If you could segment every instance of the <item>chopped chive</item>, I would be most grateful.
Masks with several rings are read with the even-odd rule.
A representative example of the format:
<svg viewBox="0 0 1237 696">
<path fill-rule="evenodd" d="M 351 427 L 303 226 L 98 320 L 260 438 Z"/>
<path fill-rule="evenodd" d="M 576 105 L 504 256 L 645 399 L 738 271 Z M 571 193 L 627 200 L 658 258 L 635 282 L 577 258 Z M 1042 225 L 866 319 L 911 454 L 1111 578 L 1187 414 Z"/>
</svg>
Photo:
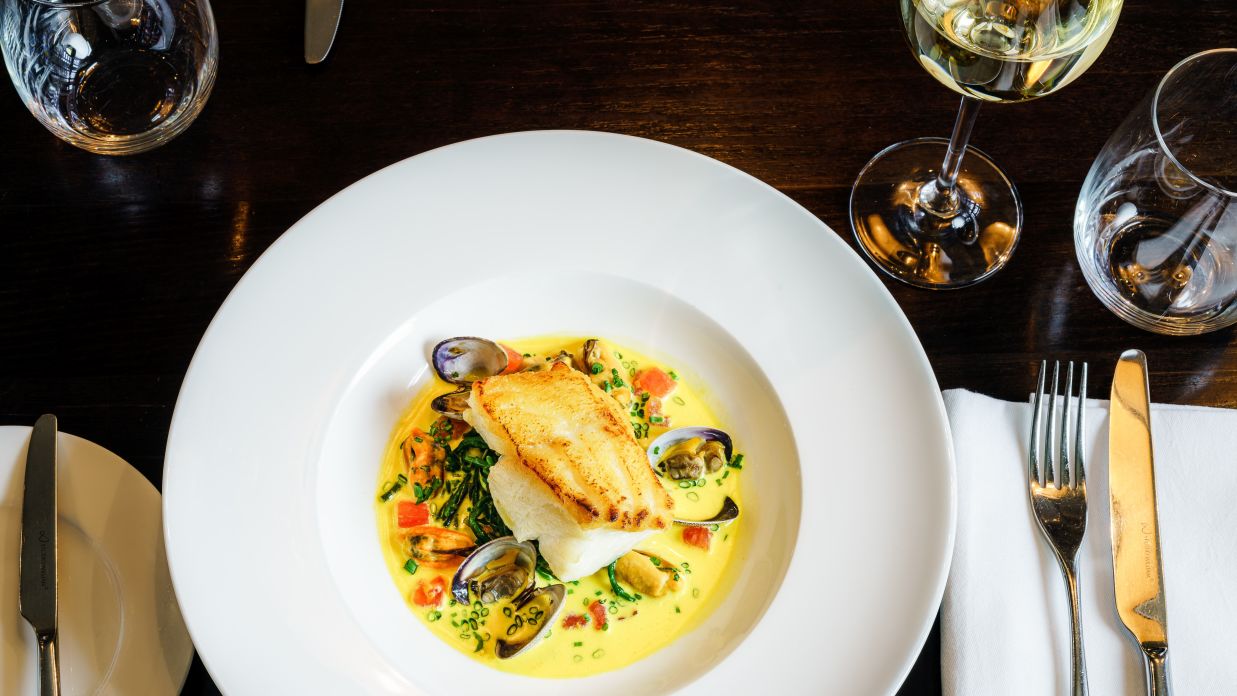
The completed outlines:
<svg viewBox="0 0 1237 696">
<path fill-rule="evenodd" d="M 407 573 L 411 574 L 415 574 L 417 571 L 419 566 L 413 558 L 409 558 L 403 566 L 403 568 Z"/>
<path fill-rule="evenodd" d="M 664 420 L 663 416 L 655 415 L 649 418 L 650 422 L 656 424 L 662 423 Z"/>
<path fill-rule="evenodd" d="M 700 590 L 698 587 L 692 589 L 692 594 L 693 598 L 699 598 L 700 594 Z"/>
<path fill-rule="evenodd" d="M 659 566 L 661 565 L 661 561 L 658 557 L 652 556 L 653 557 L 649 557 L 651 562 L 655 566 Z"/>
<path fill-rule="evenodd" d="M 679 377 L 675 371 L 672 370 L 668 372 L 669 375 L 673 380 L 678 381 Z"/>
<path fill-rule="evenodd" d="M 522 356 L 522 357 L 527 358 L 531 357 L 531 354 L 529 353 L 524 353 Z"/>
<path fill-rule="evenodd" d="M 594 592 L 594 594 L 599 597 L 602 595 L 602 591 L 598 590 Z"/>
<path fill-rule="evenodd" d="M 680 405 L 685 405 L 685 401 L 680 397 L 679 396 L 675 396 L 672 400 L 675 404 Z"/>
<path fill-rule="evenodd" d="M 453 378 L 457 378 L 459 377 L 459 373 L 454 371 L 450 374 Z"/>
<path fill-rule="evenodd" d="M 727 465 L 732 468 L 738 469 L 742 469 L 742 463 L 744 456 L 743 454 L 736 454 L 732 459 Z"/>
<path fill-rule="evenodd" d="M 604 656 L 605 652 L 604 650 L 599 648 L 592 653 L 592 657 L 595 659 L 599 659 Z"/>
<path fill-rule="evenodd" d="M 573 643 L 573 647 L 582 647 L 583 643 L 579 641 Z"/>
<path fill-rule="evenodd" d="M 576 654 L 578 655 L 573 655 L 573 662 L 579 663 L 580 662 L 584 659 L 582 655 Z"/>
<path fill-rule="evenodd" d="M 596 362 L 591 365 L 591 370 L 593 375 L 599 374 L 603 371 L 604 367 L 602 363 Z"/>
<path fill-rule="evenodd" d="M 691 491 L 686 494 L 686 498 L 691 501 L 696 502 L 700 499 L 699 495 L 695 491 Z"/>
<path fill-rule="evenodd" d="M 681 613 L 681 611 L 680 607 L 676 606 L 675 607 L 675 612 L 676 614 Z"/>
</svg>

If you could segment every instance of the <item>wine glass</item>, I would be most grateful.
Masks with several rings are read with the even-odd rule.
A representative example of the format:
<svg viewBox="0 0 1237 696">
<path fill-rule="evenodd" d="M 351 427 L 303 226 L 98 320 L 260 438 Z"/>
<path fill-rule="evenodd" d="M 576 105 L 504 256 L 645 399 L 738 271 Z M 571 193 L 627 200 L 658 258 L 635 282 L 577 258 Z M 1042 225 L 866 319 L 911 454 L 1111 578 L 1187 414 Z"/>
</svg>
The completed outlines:
<svg viewBox="0 0 1237 696">
<path fill-rule="evenodd" d="M 202 110 L 216 77 L 218 42 L 209 0 L 0 0 L 0 45 L 12 80 L 25 106 L 49 131 L 71 144 L 99 154 L 131 154 L 157 147 L 184 131 Z"/>
<path fill-rule="evenodd" d="M 892 145 L 879 153 L 862 169 L 852 189 L 850 212 L 852 228 L 861 249 L 879 269 L 911 285 L 933 289 L 959 288 L 976 283 L 998 271 L 1010 259 L 1022 226 L 1022 206 L 1012 182 L 990 158 L 967 144 L 981 102 L 1013 103 L 1044 96 L 1072 82 L 1094 62 L 1112 36 L 1123 0 L 899 0 L 911 49 L 932 76 L 964 97 L 950 139 L 919 138 Z"/>
</svg>

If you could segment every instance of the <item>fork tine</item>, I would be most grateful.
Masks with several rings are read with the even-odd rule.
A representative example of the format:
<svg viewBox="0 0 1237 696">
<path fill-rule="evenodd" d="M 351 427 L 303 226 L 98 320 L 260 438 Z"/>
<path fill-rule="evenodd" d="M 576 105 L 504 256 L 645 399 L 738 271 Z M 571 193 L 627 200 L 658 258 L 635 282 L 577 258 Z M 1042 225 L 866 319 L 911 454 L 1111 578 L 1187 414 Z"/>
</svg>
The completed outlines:
<svg viewBox="0 0 1237 696">
<path fill-rule="evenodd" d="M 1055 487 L 1057 480 L 1052 451 L 1052 436 L 1054 431 L 1059 425 L 1056 404 L 1056 400 L 1059 383 L 1059 361 L 1054 361 L 1052 376 L 1051 390 L 1049 394 L 1048 415 L 1043 446 L 1044 459 L 1043 464 L 1045 476 L 1044 485 Z"/>
<path fill-rule="evenodd" d="M 1076 424 L 1076 431 L 1074 441 L 1074 456 L 1076 475 L 1076 485 L 1085 485 L 1085 472 L 1083 452 L 1085 448 L 1084 439 L 1085 434 L 1084 417 L 1086 409 L 1088 364 L 1082 361 L 1081 365 L 1078 404 L 1078 412 Z"/>
<path fill-rule="evenodd" d="M 1041 480 L 1038 463 L 1038 455 L 1041 439 L 1040 427 L 1041 409 L 1041 403 L 1044 393 L 1046 374 L 1046 360 L 1042 360 L 1040 365 L 1037 391 L 1034 396 L 1029 453 L 1029 478 L 1032 483 L 1039 484 Z"/>
<path fill-rule="evenodd" d="M 1062 416 L 1059 429 L 1059 480 L 1062 488 L 1069 488 L 1071 480 L 1069 464 L 1070 459 L 1068 446 L 1070 441 L 1069 427 L 1072 422 L 1071 413 L 1071 399 L 1073 391 L 1074 367 L 1074 361 L 1069 361 L 1067 369 L 1067 375 L 1062 400 Z"/>
</svg>

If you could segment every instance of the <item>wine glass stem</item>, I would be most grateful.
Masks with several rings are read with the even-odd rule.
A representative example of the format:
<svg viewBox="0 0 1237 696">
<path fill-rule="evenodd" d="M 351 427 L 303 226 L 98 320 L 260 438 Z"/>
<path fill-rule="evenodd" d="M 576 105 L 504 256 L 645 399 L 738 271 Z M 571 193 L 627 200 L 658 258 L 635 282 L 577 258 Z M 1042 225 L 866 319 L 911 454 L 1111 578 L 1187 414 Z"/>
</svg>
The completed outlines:
<svg viewBox="0 0 1237 696">
<path fill-rule="evenodd" d="M 963 97 L 948 145 L 946 155 L 937 177 L 922 186 L 919 193 L 919 202 L 925 209 L 944 217 L 951 217 L 957 212 L 959 200 L 955 188 L 962 162 L 981 102 L 974 99 Z"/>
</svg>

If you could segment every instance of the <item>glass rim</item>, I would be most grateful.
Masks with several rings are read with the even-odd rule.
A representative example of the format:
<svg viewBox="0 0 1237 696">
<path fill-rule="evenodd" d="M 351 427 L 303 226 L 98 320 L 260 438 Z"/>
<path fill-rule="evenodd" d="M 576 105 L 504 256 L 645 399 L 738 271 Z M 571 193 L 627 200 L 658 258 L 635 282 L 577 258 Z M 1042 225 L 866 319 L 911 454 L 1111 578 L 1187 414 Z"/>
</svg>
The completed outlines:
<svg viewBox="0 0 1237 696">
<path fill-rule="evenodd" d="M 1169 80 L 1183 68 L 1203 57 L 1225 53 L 1237 54 L 1237 48 L 1215 48 L 1193 54 L 1183 59 L 1173 66 L 1158 82 L 1151 101 L 1151 121 L 1153 130 L 1161 150 L 1175 166 L 1192 180 L 1204 187 L 1225 196 L 1237 198 L 1237 192 L 1231 191 L 1194 173 L 1191 169 L 1183 164 L 1165 141 L 1161 131 L 1159 120 L 1159 106 L 1162 92 Z"/>
</svg>

